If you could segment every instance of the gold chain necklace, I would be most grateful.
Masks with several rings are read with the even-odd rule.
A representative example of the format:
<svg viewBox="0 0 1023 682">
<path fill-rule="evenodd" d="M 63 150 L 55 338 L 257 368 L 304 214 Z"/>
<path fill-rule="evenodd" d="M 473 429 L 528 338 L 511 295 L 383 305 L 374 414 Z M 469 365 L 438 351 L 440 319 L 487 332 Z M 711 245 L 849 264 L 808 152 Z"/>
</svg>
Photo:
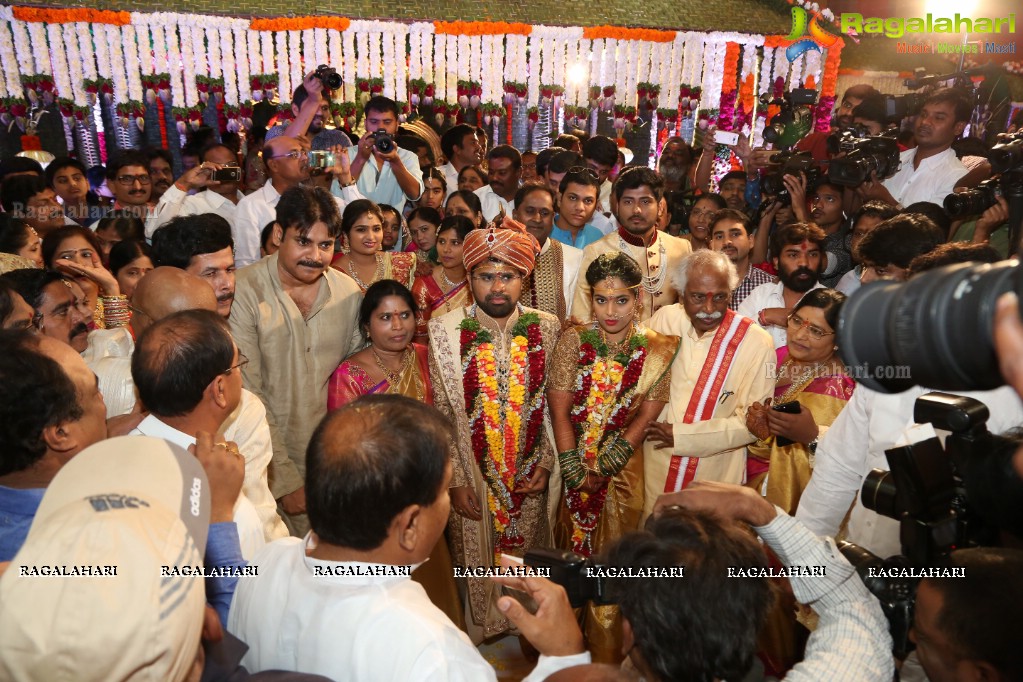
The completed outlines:
<svg viewBox="0 0 1023 682">
<path fill-rule="evenodd" d="M 402 376 L 408 371 L 412 370 L 415 359 L 415 350 L 410 346 L 404 351 L 401 360 L 401 365 L 398 372 L 392 372 L 384 363 L 374 347 L 371 346 L 371 350 L 375 363 L 384 375 L 389 384 L 388 392 L 392 393 L 397 391 L 401 381 Z M 424 390 L 421 382 L 414 379 L 413 382 L 416 388 L 417 399 L 424 402 Z"/>
<path fill-rule="evenodd" d="M 780 404 L 791 401 L 799 393 L 817 378 L 831 374 L 831 363 L 817 363 L 805 369 L 802 373 L 797 376 L 793 376 L 790 385 L 783 395 L 774 402 L 774 404 Z M 791 368 L 794 363 L 790 359 L 786 359 L 782 366 L 783 369 L 787 368 Z"/>
<path fill-rule="evenodd" d="M 383 278 L 385 268 L 382 253 L 375 254 L 376 264 L 376 268 L 373 276 L 369 284 L 365 283 L 358 274 L 355 268 L 354 262 L 349 254 L 349 260 L 348 269 L 349 273 L 363 291 L 367 290 L 369 285 Z"/>
<path fill-rule="evenodd" d="M 634 322 L 630 322 L 630 325 L 626 334 L 622 341 L 616 342 L 609 342 L 605 330 L 598 325 L 600 332 L 602 342 L 608 350 L 607 357 L 612 358 L 621 353 L 627 348 L 629 343 L 636 331 Z"/>
</svg>

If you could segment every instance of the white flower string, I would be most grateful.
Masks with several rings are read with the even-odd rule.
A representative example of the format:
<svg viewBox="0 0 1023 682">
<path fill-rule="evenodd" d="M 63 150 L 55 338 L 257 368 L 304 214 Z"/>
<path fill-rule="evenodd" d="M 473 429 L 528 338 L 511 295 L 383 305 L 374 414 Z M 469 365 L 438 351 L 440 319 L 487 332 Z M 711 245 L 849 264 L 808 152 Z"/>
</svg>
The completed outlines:
<svg viewBox="0 0 1023 682">
<path fill-rule="evenodd" d="M 282 102 L 290 102 L 294 90 L 303 83 L 305 72 L 303 68 L 302 51 L 302 32 L 297 30 L 287 31 L 288 41 L 288 54 L 289 82 L 286 88 L 282 87 L 278 94 Z"/>
<path fill-rule="evenodd" d="M 22 76 L 28 76 L 35 73 L 34 58 L 30 45 L 29 35 L 26 24 L 18 20 L 10 20 L 10 24 L 12 32 L 18 70 Z M 20 82 L 15 84 L 11 91 L 13 93 L 20 93 L 24 87 Z M 11 8 L 3 8 L 8 10 Z"/>
<path fill-rule="evenodd" d="M 393 36 L 393 32 L 388 29 L 381 35 L 382 43 L 382 73 L 384 84 L 383 95 L 392 99 L 396 99 L 396 80 L 397 72 L 395 62 L 395 58 Z"/>
<path fill-rule="evenodd" d="M 45 24 L 37 22 L 29 22 L 28 28 L 35 64 L 34 73 L 48 75 L 52 75 Z"/>
<path fill-rule="evenodd" d="M 0 10 L 5 10 L 0 17 L 0 61 L 4 66 L 0 80 L 0 85 L 3 89 L 1 97 L 20 97 L 22 90 L 20 80 L 21 72 L 20 63 L 16 55 L 15 46 L 10 24 L 10 7 L 4 7 Z"/>
<path fill-rule="evenodd" d="M 446 86 L 447 96 L 448 103 L 454 103 L 457 98 L 457 82 L 459 78 L 459 71 L 458 40 L 454 37 L 449 35 L 446 45 L 446 74 L 447 82 Z"/>
<path fill-rule="evenodd" d="M 447 101 L 446 64 L 446 54 L 447 40 L 448 36 L 442 34 L 434 36 L 434 62 L 433 81 L 435 84 L 435 96 L 437 101 L 442 102 Z M 429 82 L 430 77 L 423 77 Z"/>
<path fill-rule="evenodd" d="M 402 24 L 398 24 L 391 32 L 391 38 L 393 47 L 391 52 L 393 61 L 392 71 L 394 80 L 395 94 L 395 99 L 399 102 L 408 102 L 408 86 L 404 62 L 406 40 L 408 32 L 406 26 Z"/>
<path fill-rule="evenodd" d="M 355 86 L 355 82 L 357 78 L 357 62 L 355 46 L 355 34 L 350 28 L 342 33 L 343 57 L 343 67 L 344 99 L 347 101 L 353 101 L 356 95 Z"/>
<path fill-rule="evenodd" d="M 113 96 L 116 103 L 123 103 L 129 99 L 125 59 L 123 51 L 121 30 L 117 26 L 104 25 L 108 42 L 111 65 L 111 73 L 113 84 Z"/>
<path fill-rule="evenodd" d="M 76 107 L 84 107 L 88 105 L 84 84 L 84 62 L 79 47 L 77 24 L 68 23 L 63 25 L 64 41 L 67 54 L 71 91 L 65 95 L 73 101 Z"/>
<path fill-rule="evenodd" d="M 67 56 L 61 24 L 52 23 L 46 25 L 47 37 L 50 47 L 50 52 L 54 69 L 54 80 L 57 96 L 68 99 L 72 98 L 71 81 L 67 60 Z"/>
</svg>

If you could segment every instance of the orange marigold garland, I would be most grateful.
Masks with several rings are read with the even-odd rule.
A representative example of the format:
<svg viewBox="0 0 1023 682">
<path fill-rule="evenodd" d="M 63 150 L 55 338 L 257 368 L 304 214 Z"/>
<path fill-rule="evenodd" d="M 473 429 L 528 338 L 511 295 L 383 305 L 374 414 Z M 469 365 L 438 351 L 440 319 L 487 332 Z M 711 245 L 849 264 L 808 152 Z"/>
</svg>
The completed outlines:
<svg viewBox="0 0 1023 682">
<path fill-rule="evenodd" d="M 507 386 L 502 389 L 497 379 L 497 363 L 492 335 L 475 320 L 476 305 L 460 326 L 460 352 L 466 413 L 468 417 L 473 452 L 487 485 L 486 500 L 493 526 L 495 563 L 502 553 L 509 553 L 524 546 L 525 541 L 517 522 L 525 495 L 514 491 L 534 475 L 539 458 L 538 445 L 542 428 L 545 405 L 543 385 L 546 366 L 539 316 L 535 313 L 522 314 L 512 329 Z"/>
<path fill-rule="evenodd" d="M 52 9 L 25 7 L 13 7 L 12 12 L 15 19 L 26 22 L 55 23 L 59 24 L 76 22 L 107 24 L 121 26 L 131 24 L 131 16 L 129 12 L 121 12 L 104 10 L 82 9 Z"/>
</svg>

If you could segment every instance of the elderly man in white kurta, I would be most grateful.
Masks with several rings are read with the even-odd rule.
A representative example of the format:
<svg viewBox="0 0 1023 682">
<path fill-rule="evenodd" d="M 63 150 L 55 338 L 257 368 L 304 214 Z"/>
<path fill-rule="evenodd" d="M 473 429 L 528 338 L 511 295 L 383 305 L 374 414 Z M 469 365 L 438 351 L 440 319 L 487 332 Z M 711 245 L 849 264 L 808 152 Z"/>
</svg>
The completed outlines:
<svg viewBox="0 0 1023 682">
<path fill-rule="evenodd" d="M 682 343 L 671 368 L 671 388 L 669 402 L 660 419 L 649 426 L 644 450 L 645 516 L 650 515 L 658 495 L 681 490 L 694 480 L 711 480 L 729 483 L 742 483 L 745 477 L 746 445 L 756 440 L 746 427 L 746 411 L 753 402 L 762 402 L 773 394 L 776 357 L 771 336 L 751 320 L 728 309 L 731 293 L 739 281 L 734 265 L 723 253 L 701 250 L 688 257 L 678 271 L 676 279 L 683 302 L 659 310 L 646 324 L 659 333 L 679 336 Z"/>
<path fill-rule="evenodd" d="M 616 218 L 620 226 L 618 230 L 589 245 L 584 249 L 579 271 L 585 273 L 591 262 L 604 253 L 624 252 L 640 264 L 644 277 L 639 291 L 641 305 L 640 320 L 645 321 L 658 310 L 677 302 L 678 296 L 669 275 L 677 270 L 686 256 L 693 252 L 689 242 L 660 231 L 656 227 L 660 203 L 664 189 L 663 178 L 650 168 L 632 168 L 621 174 L 613 187 L 617 200 Z M 591 294 L 590 287 L 583 276 L 577 282 L 570 316 L 582 321 L 590 320 Z"/>
</svg>

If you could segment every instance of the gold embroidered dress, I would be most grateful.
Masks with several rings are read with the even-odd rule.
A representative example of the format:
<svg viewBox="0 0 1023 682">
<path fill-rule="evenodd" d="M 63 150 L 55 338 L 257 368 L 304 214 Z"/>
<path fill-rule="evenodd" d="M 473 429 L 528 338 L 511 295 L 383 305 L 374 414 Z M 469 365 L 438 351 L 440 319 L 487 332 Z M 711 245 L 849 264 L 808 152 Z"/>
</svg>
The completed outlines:
<svg viewBox="0 0 1023 682">
<path fill-rule="evenodd" d="M 477 306 L 456 310 L 429 321 L 430 369 L 436 406 L 449 418 L 457 431 L 452 454 L 452 487 L 471 486 L 480 500 L 482 520 L 477 522 L 452 512 L 448 527 L 453 563 L 465 566 L 492 566 L 500 552 L 523 556 L 528 549 L 551 545 L 546 492 L 531 497 L 509 493 L 525 484 L 538 467 L 553 471 L 555 460 L 552 444 L 548 438 L 549 422 L 543 395 L 547 361 L 556 343 L 561 323 L 549 314 L 518 306 L 503 329 Z M 486 578 L 467 578 L 467 629 L 474 643 L 510 630 L 514 627 L 495 606 L 502 588 Z"/>
<path fill-rule="evenodd" d="M 679 346 L 679 337 L 659 334 L 639 324 L 621 355 L 602 354 L 596 349 L 600 345 L 595 323 L 568 328 L 559 341 L 552 359 L 548 390 L 573 394 L 569 414 L 551 413 L 554 422 L 567 418 L 572 422 L 578 449 L 595 451 L 625 433 L 646 400 L 666 403 L 670 396 L 670 370 Z M 644 502 L 643 465 L 642 448 L 638 448 L 610 479 L 604 491 L 590 495 L 565 485 L 553 533 L 555 546 L 588 556 L 598 553 L 612 541 L 629 531 L 638 529 Z M 584 608 L 584 632 L 595 661 L 620 663 L 620 612 L 616 606 L 596 606 L 591 603 Z M 615 380 L 601 384 L 601 376 L 609 376 Z M 567 479 L 571 475 L 562 469 L 562 477 Z M 627 352 L 630 356 L 624 363 L 620 361 Z"/>
</svg>

